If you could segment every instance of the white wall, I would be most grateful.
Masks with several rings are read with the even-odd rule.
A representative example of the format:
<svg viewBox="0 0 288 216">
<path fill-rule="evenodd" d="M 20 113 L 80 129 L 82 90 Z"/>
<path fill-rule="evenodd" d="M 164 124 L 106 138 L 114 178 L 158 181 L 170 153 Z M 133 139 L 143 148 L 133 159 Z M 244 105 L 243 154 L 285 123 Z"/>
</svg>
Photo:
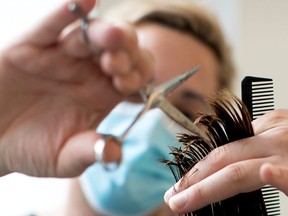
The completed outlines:
<svg viewBox="0 0 288 216">
<path fill-rule="evenodd" d="M 274 1 L 268 0 L 242 0 L 240 16 L 240 37 L 238 55 L 238 63 L 239 71 L 241 76 L 248 74 L 251 75 L 266 76 L 274 79 L 275 95 L 275 102 L 276 108 L 288 107 L 287 89 L 288 73 L 288 15 L 287 11 L 288 7 L 288 1 L 284 0 L 278 0 Z"/>
<path fill-rule="evenodd" d="M 286 83 L 288 79 L 288 44 L 287 40 L 288 36 L 288 0 L 212 0 L 198 0 L 203 4 L 205 4 L 218 14 L 229 40 L 232 44 L 235 51 L 234 55 L 238 66 L 238 75 L 235 84 L 235 92 L 239 95 L 240 83 L 241 79 L 246 75 L 265 76 L 274 78 L 275 86 L 275 99 L 276 107 L 288 107 L 288 101 L 285 95 L 287 91 Z M 67 195 L 68 180 L 46 179 L 31 178 L 23 175 L 13 174 L 0 179 L 0 215 L 11 216 L 18 216 L 36 210 L 46 210 L 62 205 Z M 46 1 L 32 0 L 0 0 L 0 48 L 4 46 L 12 40 L 14 36 L 22 32 L 36 22 L 46 13 L 64 0 L 50 0 Z M 101 0 L 100 6 L 106 6 L 118 0 Z M 281 215 L 288 216 L 288 210 L 283 207 L 288 204 L 282 204 L 283 208 Z M 287 198 L 283 196 L 282 203 L 287 202 Z"/>
</svg>

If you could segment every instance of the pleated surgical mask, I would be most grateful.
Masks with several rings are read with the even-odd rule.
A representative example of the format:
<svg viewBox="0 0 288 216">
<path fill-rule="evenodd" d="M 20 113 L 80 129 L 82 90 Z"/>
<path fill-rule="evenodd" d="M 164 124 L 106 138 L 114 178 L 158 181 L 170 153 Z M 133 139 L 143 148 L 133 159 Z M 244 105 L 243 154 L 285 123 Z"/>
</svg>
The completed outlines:
<svg viewBox="0 0 288 216">
<path fill-rule="evenodd" d="M 124 141 L 122 148 L 122 161 L 119 167 L 115 170 L 111 172 L 105 170 L 101 165 L 96 163 L 86 170 L 81 177 L 81 186 L 88 202 L 95 211 L 103 215 L 128 216 L 136 216 L 145 215 L 153 211 L 163 203 L 163 196 L 166 190 L 170 188 L 175 182 L 168 167 L 162 165 L 159 161 L 161 159 L 171 159 L 169 146 L 179 147 L 176 136 L 178 132 L 184 131 L 171 120 L 159 109 L 155 109 L 147 112 L 133 127 Z M 143 104 L 138 104 L 125 102 L 118 105 L 107 117 L 101 124 L 97 130 L 100 133 L 118 136 L 126 129 L 143 107 Z"/>
</svg>

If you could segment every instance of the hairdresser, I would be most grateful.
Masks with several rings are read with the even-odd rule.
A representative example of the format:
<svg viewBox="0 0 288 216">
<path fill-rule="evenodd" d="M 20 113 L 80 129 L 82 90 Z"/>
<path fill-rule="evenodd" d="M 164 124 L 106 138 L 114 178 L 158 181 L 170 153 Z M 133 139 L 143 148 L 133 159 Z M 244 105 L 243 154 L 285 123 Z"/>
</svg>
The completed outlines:
<svg viewBox="0 0 288 216">
<path fill-rule="evenodd" d="M 95 132 L 95 128 L 113 107 L 128 95 L 137 91 L 152 77 L 153 65 L 152 59 L 146 51 L 139 48 L 134 31 L 124 24 L 116 26 L 99 21 L 90 21 L 88 32 L 92 49 L 84 42 L 79 24 L 74 22 L 80 17 L 69 10 L 69 2 L 66 2 L 31 31 L 24 35 L 13 44 L 1 51 L 0 58 L 0 159 L 0 176 L 14 172 L 18 172 L 34 176 L 70 177 L 79 175 L 91 164 L 95 161 L 93 148 L 94 144 L 99 137 Z M 86 14 L 93 8 L 96 0 L 76 0 Z M 107 160 L 114 160 L 113 154 Z M 99 52 L 95 53 L 96 45 Z"/>
</svg>

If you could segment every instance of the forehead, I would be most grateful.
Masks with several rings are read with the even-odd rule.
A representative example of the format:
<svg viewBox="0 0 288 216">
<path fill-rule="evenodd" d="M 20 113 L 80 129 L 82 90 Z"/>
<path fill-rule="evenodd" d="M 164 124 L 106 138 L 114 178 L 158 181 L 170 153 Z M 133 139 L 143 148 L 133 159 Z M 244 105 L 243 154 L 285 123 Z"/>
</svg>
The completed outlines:
<svg viewBox="0 0 288 216">
<path fill-rule="evenodd" d="M 201 95 L 207 96 L 217 90 L 218 86 L 218 68 L 217 59 L 212 50 L 211 50 L 203 43 L 192 36 L 169 27 L 154 23 L 143 23 L 137 26 L 137 32 L 140 45 L 151 52 L 155 59 L 155 80 L 157 84 L 161 83 L 186 71 L 197 65 L 201 65 L 201 70 L 198 72 L 176 91 L 186 90 L 184 91 L 191 90 Z"/>
</svg>

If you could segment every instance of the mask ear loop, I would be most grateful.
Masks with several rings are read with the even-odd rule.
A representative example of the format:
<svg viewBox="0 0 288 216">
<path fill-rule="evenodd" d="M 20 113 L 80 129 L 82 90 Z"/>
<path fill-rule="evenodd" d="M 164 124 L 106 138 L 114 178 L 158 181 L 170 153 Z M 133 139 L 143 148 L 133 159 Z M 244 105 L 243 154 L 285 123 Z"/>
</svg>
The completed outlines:
<svg viewBox="0 0 288 216">
<path fill-rule="evenodd" d="M 83 38 L 85 43 L 90 50 L 95 54 L 100 54 L 102 50 L 92 43 L 90 38 L 88 34 L 89 22 L 90 21 L 83 11 L 80 5 L 75 2 L 72 2 L 68 4 L 68 10 L 77 15 L 81 21 L 81 29 Z"/>
</svg>

